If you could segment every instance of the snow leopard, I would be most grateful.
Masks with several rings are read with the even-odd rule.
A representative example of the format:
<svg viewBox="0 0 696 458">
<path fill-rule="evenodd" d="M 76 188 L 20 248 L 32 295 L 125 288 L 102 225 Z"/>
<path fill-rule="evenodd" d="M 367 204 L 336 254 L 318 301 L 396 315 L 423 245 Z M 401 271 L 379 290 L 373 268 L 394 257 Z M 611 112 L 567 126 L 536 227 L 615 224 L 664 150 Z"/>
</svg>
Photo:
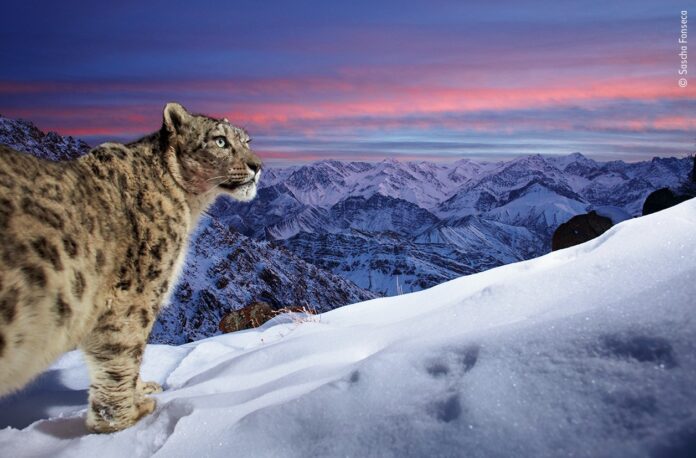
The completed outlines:
<svg viewBox="0 0 696 458">
<path fill-rule="evenodd" d="M 129 144 L 103 143 L 78 159 L 59 162 L 44 160 L 0 146 L 0 397 L 23 387 L 65 352 L 79 347 L 84 354 L 90 377 L 86 425 L 89 431 L 101 433 L 123 430 L 155 410 L 155 400 L 145 395 L 161 391 L 160 384 L 142 381 L 139 374 L 145 346 L 155 318 L 170 293 L 184 261 L 188 239 L 199 218 L 220 193 L 241 201 L 250 201 L 255 195 L 263 163 L 249 147 L 251 139 L 245 130 L 231 125 L 228 120 L 193 114 L 176 102 L 165 105 L 161 130 Z"/>
</svg>

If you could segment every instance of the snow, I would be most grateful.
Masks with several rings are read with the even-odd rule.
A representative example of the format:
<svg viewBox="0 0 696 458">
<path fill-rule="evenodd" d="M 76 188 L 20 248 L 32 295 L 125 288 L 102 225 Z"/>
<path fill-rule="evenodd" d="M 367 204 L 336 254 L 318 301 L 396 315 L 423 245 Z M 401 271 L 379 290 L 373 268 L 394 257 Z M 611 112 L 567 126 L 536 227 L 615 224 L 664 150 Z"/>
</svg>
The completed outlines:
<svg viewBox="0 0 696 458">
<path fill-rule="evenodd" d="M 30 388 L 0 402 L 0 449 L 3 456 L 189 457 L 194 456 L 471 456 L 695 456 L 696 450 L 696 286 L 696 199 L 659 213 L 622 222 L 590 242 L 534 259 L 463 277 L 420 292 L 354 304 L 314 317 L 282 316 L 258 329 L 220 336 L 177 347 L 150 345 L 145 355 L 142 377 L 164 383 L 156 411 L 128 430 L 109 435 L 87 435 L 83 425 L 88 380 L 79 352 L 66 354 Z"/>
</svg>

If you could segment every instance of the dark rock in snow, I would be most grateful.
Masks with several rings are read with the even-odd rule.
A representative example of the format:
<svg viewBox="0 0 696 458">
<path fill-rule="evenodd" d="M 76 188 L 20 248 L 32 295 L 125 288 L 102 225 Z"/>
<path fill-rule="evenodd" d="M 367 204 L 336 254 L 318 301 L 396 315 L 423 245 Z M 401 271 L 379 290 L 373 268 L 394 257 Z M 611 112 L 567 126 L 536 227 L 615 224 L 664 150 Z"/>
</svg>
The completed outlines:
<svg viewBox="0 0 696 458">
<path fill-rule="evenodd" d="M 672 207 L 691 198 L 693 196 L 675 194 L 670 188 L 662 188 L 651 193 L 646 199 L 644 203 L 642 213 L 644 216 Z"/>
<path fill-rule="evenodd" d="M 553 235 L 552 244 L 552 251 L 563 249 L 583 243 L 593 239 L 604 233 L 613 226 L 612 222 L 610 218 L 598 215 L 595 211 L 573 217 L 567 222 L 560 225 Z"/>
</svg>

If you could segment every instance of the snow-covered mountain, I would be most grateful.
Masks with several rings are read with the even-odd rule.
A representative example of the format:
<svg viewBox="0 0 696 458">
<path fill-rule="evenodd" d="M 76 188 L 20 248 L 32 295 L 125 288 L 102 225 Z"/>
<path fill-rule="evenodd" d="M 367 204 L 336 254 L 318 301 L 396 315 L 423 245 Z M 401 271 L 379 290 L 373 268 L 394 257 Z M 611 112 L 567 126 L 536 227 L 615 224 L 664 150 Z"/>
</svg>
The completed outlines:
<svg viewBox="0 0 696 458">
<path fill-rule="evenodd" d="M 550 241 L 555 228 L 577 215 L 599 207 L 638 216 L 647 194 L 661 187 L 677 187 L 685 181 L 691 168 L 691 159 L 660 158 L 638 163 L 611 162 L 600 163 L 575 153 L 559 157 L 532 155 L 496 163 L 462 160 L 449 164 L 387 160 L 378 163 L 325 161 L 295 167 L 268 169 L 257 199 L 248 206 L 222 201 L 212 212 L 221 220 L 256 240 L 277 240 L 307 261 L 330 270 L 380 294 L 392 295 L 400 291 L 415 291 L 461 275 L 537 256 L 550 251 Z"/>
<path fill-rule="evenodd" d="M 696 306 L 696 199 L 664 211 L 621 223 L 593 241 L 528 261 L 512 264 L 457 279 L 421 292 L 354 304 L 317 316 L 280 316 L 260 328 L 224 335 L 177 347 L 150 345 L 145 353 L 142 378 L 162 383 L 166 391 L 156 395 L 157 410 L 130 429 L 108 435 L 89 435 L 85 429 L 87 372 L 80 352 L 68 353 L 26 390 L 0 402 L 0 446 L 3 456 L 107 457 L 224 457 L 232 455 L 263 457 L 351 456 L 582 457 L 696 457 Z"/>
<path fill-rule="evenodd" d="M 550 236 L 556 228 L 574 216 L 585 212 L 589 205 L 581 197 L 563 189 L 558 189 L 542 180 L 534 180 L 509 193 L 503 204 L 486 212 L 488 218 L 514 226 L 524 227 L 541 235 Z"/>
<path fill-rule="evenodd" d="M 29 121 L 12 119 L 0 115 L 0 143 L 8 146 L 16 150 L 30 153 L 36 156 L 51 160 L 73 159 L 87 152 L 91 149 L 89 145 L 83 141 L 69 136 L 65 137 L 54 132 L 44 133 Z"/>
<path fill-rule="evenodd" d="M 232 309 L 239 308 L 255 300 L 265 301 L 275 308 L 302 306 L 319 311 L 324 311 L 350 303 L 373 298 L 376 294 L 360 288 L 348 280 L 310 264 L 294 255 L 283 247 L 252 239 L 234 232 L 211 219 L 205 219 L 201 223 L 198 231 L 192 238 L 182 275 L 169 304 L 160 314 L 150 337 L 150 342 L 178 344 L 219 334 L 218 325 L 222 316 Z M 31 123 L 0 117 L 0 141 L 17 150 L 50 160 L 72 159 L 89 151 L 89 146 L 82 141 L 52 133 L 44 134 Z"/>
<path fill-rule="evenodd" d="M 301 166 L 267 169 L 261 187 L 281 186 L 280 193 L 289 195 L 300 204 L 321 208 L 328 208 L 349 197 L 363 197 L 367 199 L 376 194 L 408 201 L 441 217 L 454 216 L 458 217 L 484 212 L 504 204 L 516 193 L 533 183 L 543 185 L 559 195 L 593 205 L 636 206 L 653 190 L 663 187 L 674 187 L 685 179 L 691 169 L 690 158 L 654 158 L 650 161 L 627 163 L 621 161 L 597 162 L 577 153 L 564 156 L 550 156 L 534 155 L 524 156 L 508 161 L 480 163 L 467 159 L 452 163 L 402 162 L 391 159 L 376 163 L 325 160 Z"/>
</svg>

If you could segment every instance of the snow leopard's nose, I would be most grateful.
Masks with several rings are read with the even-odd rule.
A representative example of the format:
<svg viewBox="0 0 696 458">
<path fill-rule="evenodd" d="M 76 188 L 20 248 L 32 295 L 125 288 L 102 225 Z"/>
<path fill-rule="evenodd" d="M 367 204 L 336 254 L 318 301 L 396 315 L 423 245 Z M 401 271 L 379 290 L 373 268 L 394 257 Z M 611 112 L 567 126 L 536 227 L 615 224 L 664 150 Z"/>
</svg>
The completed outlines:
<svg viewBox="0 0 696 458">
<path fill-rule="evenodd" d="M 258 173 L 262 166 L 262 165 L 261 161 L 255 158 L 253 159 L 252 159 L 247 162 L 247 166 L 256 174 Z"/>
</svg>

